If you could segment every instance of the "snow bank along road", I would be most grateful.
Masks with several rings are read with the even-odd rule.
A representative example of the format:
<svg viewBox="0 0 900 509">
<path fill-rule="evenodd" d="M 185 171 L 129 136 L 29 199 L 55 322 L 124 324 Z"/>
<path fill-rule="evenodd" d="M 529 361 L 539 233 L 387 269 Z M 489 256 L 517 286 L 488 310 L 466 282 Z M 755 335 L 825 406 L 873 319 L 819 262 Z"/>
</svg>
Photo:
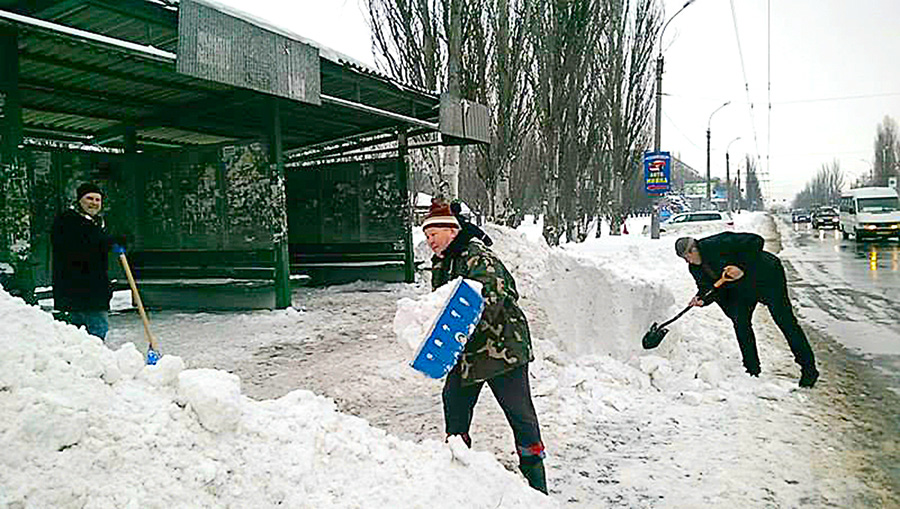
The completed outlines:
<svg viewBox="0 0 900 509">
<path fill-rule="evenodd" d="M 754 316 L 764 373 L 758 380 L 743 376 L 731 325 L 716 307 L 694 310 L 673 325 L 662 346 L 650 353 L 640 350 L 640 338 L 651 323 L 673 316 L 695 291 L 683 262 L 673 255 L 672 239 L 655 241 L 632 235 L 554 249 L 527 240 L 522 233 L 489 227 L 497 252 L 515 275 L 535 338 L 536 360 L 532 366 L 533 390 L 548 453 L 548 476 L 553 503 L 572 508 L 625 507 L 898 507 L 900 500 L 887 463 L 897 455 L 896 426 L 878 407 L 897 402 L 866 384 L 866 378 L 828 337 L 811 337 L 823 374 L 814 391 L 796 390 L 798 372 L 785 343 L 764 309 Z M 228 478 L 231 453 L 223 453 L 222 439 L 199 423 L 189 425 L 172 447 L 189 447 L 197 467 L 178 478 L 167 477 L 186 495 L 200 485 L 200 508 L 254 499 L 262 507 L 299 500 L 297 492 L 322 497 L 320 507 L 376 507 L 386 501 L 414 506 L 413 487 L 429 468 L 444 472 L 454 463 L 441 456 L 442 422 L 439 382 L 424 379 L 408 367 L 409 348 L 395 339 L 391 330 L 397 299 L 426 294 L 428 283 L 411 285 L 355 284 L 323 289 L 302 289 L 295 294 L 295 310 L 220 314 L 153 313 L 153 326 L 165 353 L 181 356 L 188 368 L 216 368 L 240 376 L 240 391 L 275 413 L 295 414 L 291 405 L 320 402 L 302 409 L 312 415 L 328 401 L 305 395 L 270 401 L 300 388 L 333 399 L 336 410 L 365 419 L 375 430 L 350 433 L 340 414 L 326 412 L 328 422 L 342 423 L 313 429 L 291 422 L 293 433 L 233 437 L 241 451 L 260 450 L 238 464 L 268 482 Z M 475 452 L 489 452 L 511 471 L 516 463 L 509 428 L 487 389 L 477 409 L 472 431 Z M 512 507 L 529 494 L 511 489 L 483 456 L 476 456 L 490 478 L 454 473 L 455 490 L 471 494 L 474 507 Z M 133 312 L 113 316 L 109 346 L 142 342 L 140 321 Z M 329 452 L 308 435 L 328 437 L 333 454 L 327 464 L 302 455 L 286 479 L 277 466 L 306 447 Z M 739 215 L 738 229 L 759 231 L 777 245 L 773 223 L 762 215 Z M 378 505 L 354 489 L 353 475 L 362 478 L 362 490 L 396 483 L 398 495 L 384 494 Z M 152 391 L 160 390 L 140 376 L 110 390 Z M 105 463 L 110 480 L 125 476 L 117 467 L 127 453 Z M 336 464 L 363 465 L 348 476 L 328 476 Z M 430 498 L 431 507 L 450 507 L 451 495 Z M 348 454 L 340 440 L 351 440 L 366 445 Z M 388 451 L 371 444 L 381 429 Z M 0 402 L 11 401 L 16 389 L 0 392 Z M 52 473 L 57 464 L 41 455 L 44 468 Z M 14 452 L 28 459 L 35 453 L 21 447 Z M 172 408 L 173 419 L 194 421 Z M 0 493 L 11 478 L 0 473 Z M 483 495 L 486 483 L 503 486 Z M 34 482 L 63 475 L 58 472 L 37 477 Z M 154 472 L 177 468 L 164 462 Z M 274 440 L 292 447 L 263 446 Z M 119 501 L 130 501 L 124 486 Z M 244 491 L 229 489 L 228 479 Z M 4 430 L 15 428 L 0 418 Z M 374 454 L 381 463 L 368 462 Z"/>
</svg>

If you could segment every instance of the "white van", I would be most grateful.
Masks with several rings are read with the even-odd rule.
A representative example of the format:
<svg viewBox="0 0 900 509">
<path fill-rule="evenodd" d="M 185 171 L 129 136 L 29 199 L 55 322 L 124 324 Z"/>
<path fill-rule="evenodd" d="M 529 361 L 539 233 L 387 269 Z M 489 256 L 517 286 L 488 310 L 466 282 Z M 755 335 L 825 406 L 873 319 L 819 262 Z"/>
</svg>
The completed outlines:
<svg viewBox="0 0 900 509">
<path fill-rule="evenodd" d="M 857 241 L 869 238 L 896 237 L 900 240 L 900 198 L 895 190 L 889 187 L 862 187 L 843 192 L 840 203 L 840 229 L 844 240 L 852 233 Z"/>
</svg>

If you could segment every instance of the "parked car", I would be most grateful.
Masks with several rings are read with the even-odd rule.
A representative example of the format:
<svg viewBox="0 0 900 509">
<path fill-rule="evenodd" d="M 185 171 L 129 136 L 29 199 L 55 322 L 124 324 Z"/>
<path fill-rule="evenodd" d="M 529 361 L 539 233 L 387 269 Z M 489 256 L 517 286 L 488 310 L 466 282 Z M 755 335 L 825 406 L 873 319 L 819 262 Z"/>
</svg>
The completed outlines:
<svg viewBox="0 0 900 509">
<path fill-rule="evenodd" d="M 723 229 L 733 228 L 734 224 L 733 220 L 728 212 L 714 211 L 694 211 L 676 214 L 660 224 L 660 232 L 672 233 L 687 228 L 695 226 L 719 226 Z"/>
<path fill-rule="evenodd" d="M 807 223 L 811 221 L 810 215 L 808 211 L 804 209 L 794 209 L 792 212 L 792 223 Z"/>
<path fill-rule="evenodd" d="M 820 207 L 813 212 L 811 218 L 811 226 L 816 229 L 820 228 L 825 229 L 833 229 L 839 227 L 839 212 L 833 207 Z"/>
</svg>

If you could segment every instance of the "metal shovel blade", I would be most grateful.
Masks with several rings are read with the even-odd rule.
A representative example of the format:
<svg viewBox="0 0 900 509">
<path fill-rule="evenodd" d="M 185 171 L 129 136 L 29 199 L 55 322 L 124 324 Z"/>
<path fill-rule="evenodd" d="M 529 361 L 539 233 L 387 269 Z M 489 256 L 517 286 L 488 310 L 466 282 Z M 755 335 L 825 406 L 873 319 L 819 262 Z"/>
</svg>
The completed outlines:
<svg viewBox="0 0 900 509">
<path fill-rule="evenodd" d="M 658 346 L 668 332 L 668 329 L 664 328 L 660 328 L 655 321 L 651 326 L 649 331 L 646 333 L 642 339 L 642 345 L 644 349 L 652 349 Z"/>
</svg>

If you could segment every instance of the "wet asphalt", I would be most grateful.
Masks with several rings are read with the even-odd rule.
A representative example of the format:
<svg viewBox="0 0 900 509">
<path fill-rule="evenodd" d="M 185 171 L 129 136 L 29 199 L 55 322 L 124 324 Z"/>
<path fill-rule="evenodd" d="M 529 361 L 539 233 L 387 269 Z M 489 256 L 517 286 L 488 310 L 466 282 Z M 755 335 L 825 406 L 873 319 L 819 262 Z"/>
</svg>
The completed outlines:
<svg viewBox="0 0 900 509">
<path fill-rule="evenodd" d="M 788 246 L 793 247 L 785 257 L 796 271 L 790 285 L 793 292 L 807 303 L 811 303 L 839 323 L 825 329 L 825 333 L 869 364 L 884 376 L 887 385 L 900 395 L 900 243 L 895 239 L 857 242 L 852 236 L 846 239 L 837 230 L 815 230 L 808 224 L 791 224 L 788 217 L 786 222 L 779 222 L 779 227 L 789 236 Z"/>
</svg>

